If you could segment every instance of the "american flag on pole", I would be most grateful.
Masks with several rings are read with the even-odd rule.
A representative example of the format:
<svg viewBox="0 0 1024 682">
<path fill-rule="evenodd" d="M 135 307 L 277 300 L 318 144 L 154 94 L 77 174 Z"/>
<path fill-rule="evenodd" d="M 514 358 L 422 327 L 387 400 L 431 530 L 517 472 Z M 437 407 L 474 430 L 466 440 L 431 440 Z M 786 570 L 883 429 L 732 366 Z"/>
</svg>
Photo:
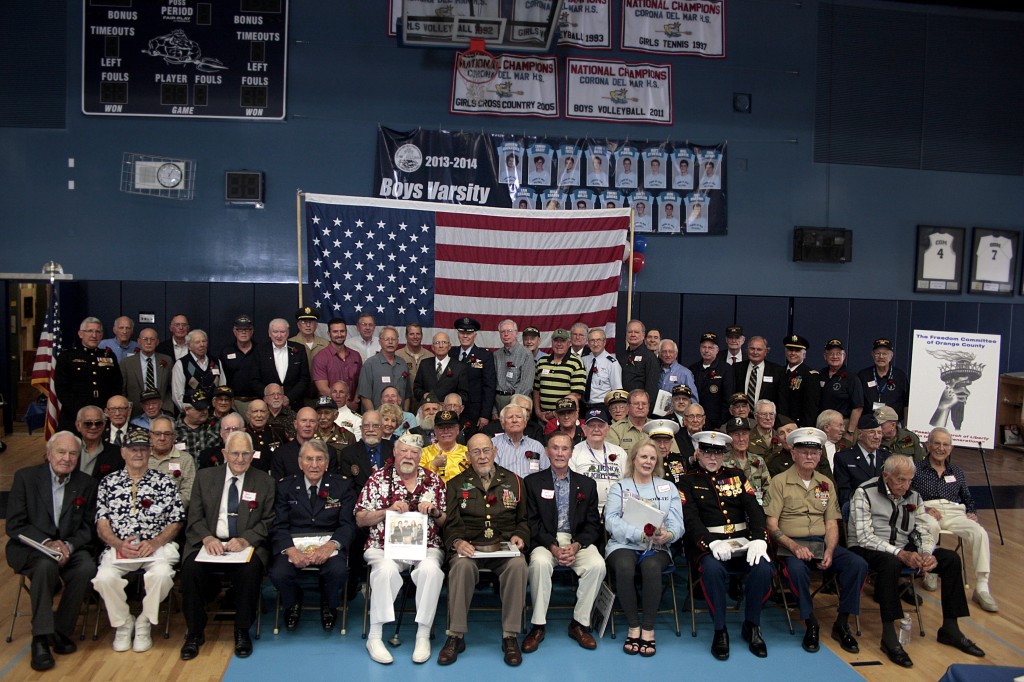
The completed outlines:
<svg viewBox="0 0 1024 682">
<path fill-rule="evenodd" d="M 403 326 L 413 322 L 423 325 L 426 339 L 435 330 L 451 330 L 459 317 L 470 316 L 481 322 L 480 344 L 493 347 L 498 345 L 497 325 L 506 317 L 515 320 L 520 330 L 533 325 L 542 331 L 542 345 L 549 345 L 551 331 L 578 322 L 605 329 L 610 341 L 614 336 L 621 267 L 629 226 L 629 209 L 578 211 L 532 211 L 314 194 L 305 195 L 308 270 L 314 305 L 322 311 L 321 320 L 342 316 L 352 326 L 361 313 L 372 313 L 378 325 Z"/>
<path fill-rule="evenodd" d="M 46 412 L 44 434 L 45 440 L 49 440 L 56 430 L 60 406 L 54 386 L 54 375 L 57 356 L 61 353 L 60 330 L 60 317 L 58 283 L 52 281 L 49 305 L 39 340 L 31 375 L 31 384 L 46 396 Z"/>
</svg>

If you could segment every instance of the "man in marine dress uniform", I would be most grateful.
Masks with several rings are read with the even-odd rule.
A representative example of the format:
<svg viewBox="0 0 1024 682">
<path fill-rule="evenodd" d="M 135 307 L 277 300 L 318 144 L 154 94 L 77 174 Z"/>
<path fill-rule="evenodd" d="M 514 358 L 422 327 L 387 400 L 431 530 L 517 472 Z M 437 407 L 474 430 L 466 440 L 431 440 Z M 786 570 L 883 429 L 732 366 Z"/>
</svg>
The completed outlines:
<svg viewBox="0 0 1024 682">
<path fill-rule="evenodd" d="M 54 376 L 55 390 L 61 405 L 58 426 L 59 430 L 71 430 L 81 408 L 90 405 L 105 405 L 108 399 L 122 391 L 123 380 L 119 364 L 113 352 L 99 347 L 102 336 L 102 324 L 98 318 L 88 317 L 81 322 L 78 333 L 79 343 L 58 355 Z"/>
<path fill-rule="evenodd" d="M 493 412 L 497 381 L 493 354 L 488 350 L 475 345 L 476 336 L 481 324 L 473 318 L 463 317 L 456 321 L 455 325 L 459 340 L 459 347 L 453 347 L 449 354 L 454 359 L 467 365 L 469 372 L 468 396 L 464 402 L 464 410 L 461 416 L 463 422 L 470 421 L 471 434 L 488 424 Z"/>
<path fill-rule="evenodd" d="M 809 342 L 803 337 L 795 334 L 789 336 L 784 340 L 787 363 L 785 383 L 780 388 L 780 404 L 787 406 L 782 412 L 796 422 L 798 426 L 814 426 L 819 413 L 820 393 L 819 373 L 806 365 L 805 360 Z"/>
<path fill-rule="evenodd" d="M 715 425 L 723 423 L 729 418 L 727 401 L 734 391 L 734 372 L 718 357 L 720 350 L 717 342 L 718 336 L 712 332 L 707 332 L 701 335 L 699 346 L 700 360 L 690 365 L 689 369 L 693 375 L 701 405 L 705 410 L 708 424 Z"/>
</svg>

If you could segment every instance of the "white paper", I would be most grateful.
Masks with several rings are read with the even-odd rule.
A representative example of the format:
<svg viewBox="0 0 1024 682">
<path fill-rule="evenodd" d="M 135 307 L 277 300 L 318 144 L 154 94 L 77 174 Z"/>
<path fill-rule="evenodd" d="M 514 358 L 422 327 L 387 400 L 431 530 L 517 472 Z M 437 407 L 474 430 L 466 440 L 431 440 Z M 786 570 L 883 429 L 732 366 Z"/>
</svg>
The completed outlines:
<svg viewBox="0 0 1024 682">
<path fill-rule="evenodd" d="M 213 555 L 209 554 L 204 546 L 200 550 L 196 558 L 197 562 L 213 563 L 220 564 L 237 564 L 248 563 L 255 549 L 251 546 L 239 552 L 226 552 L 222 555 Z"/>
<path fill-rule="evenodd" d="M 385 525 L 384 555 L 387 560 L 421 561 L 426 558 L 428 521 L 427 516 L 418 512 L 401 513 L 389 510 L 386 512 Z"/>
<path fill-rule="evenodd" d="M 652 507 L 633 497 L 625 497 L 623 504 L 623 520 L 629 525 L 636 528 L 642 529 L 648 524 L 653 525 L 656 529 L 660 527 L 665 517 L 666 513 L 659 509 Z"/>
<path fill-rule="evenodd" d="M 521 556 L 519 549 L 506 540 L 500 543 L 503 549 L 487 552 L 476 550 L 472 558 L 479 559 L 510 558 Z M 462 557 L 467 556 L 460 553 L 459 556 Z"/>
<path fill-rule="evenodd" d="M 63 557 L 62 553 L 32 539 L 22 534 L 18 534 L 18 539 L 27 545 L 58 561 Z"/>
<path fill-rule="evenodd" d="M 659 389 L 656 399 L 655 406 L 653 410 L 653 414 L 662 417 L 672 413 L 672 404 L 673 398 L 671 393 L 663 389 Z"/>
</svg>

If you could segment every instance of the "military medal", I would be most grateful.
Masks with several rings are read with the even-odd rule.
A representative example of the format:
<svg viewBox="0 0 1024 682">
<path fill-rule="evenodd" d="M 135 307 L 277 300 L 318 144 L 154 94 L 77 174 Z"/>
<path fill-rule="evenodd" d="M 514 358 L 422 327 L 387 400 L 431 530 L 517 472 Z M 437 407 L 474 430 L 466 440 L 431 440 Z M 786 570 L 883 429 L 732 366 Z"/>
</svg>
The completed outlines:
<svg viewBox="0 0 1024 682">
<path fill-rule="evenodd" d="M 467 509 L 467 502 L 469 495 L 469 490 L 462 490 L 462 500 L 460 505 L 462 509 Z"/>
<path fill-rule="evenodd" d="M 492 539 L 494 536 L 494 531 L 490 526 L 490 522 L 488 521 L 483 533 L 485 539 Z"/>
</svg>

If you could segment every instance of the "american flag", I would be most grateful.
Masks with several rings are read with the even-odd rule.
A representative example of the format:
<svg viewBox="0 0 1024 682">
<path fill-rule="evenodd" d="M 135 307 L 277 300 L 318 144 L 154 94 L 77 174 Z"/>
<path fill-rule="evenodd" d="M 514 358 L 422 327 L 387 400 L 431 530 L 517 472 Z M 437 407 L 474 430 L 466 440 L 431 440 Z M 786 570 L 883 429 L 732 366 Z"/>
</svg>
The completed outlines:
<svg viewBox="0 0 1024 682">
<path fill-rule="evenodd" d="M 363 312 L 373 314 L 378 325 L 404 326 L 415 321 L 423 326 L 427 340 L 434 330 L 452 330 L 457 319 L 468 315 L 482 323 L 478 344 L 498 346 L 497 326 L 506 317 L 516 321 L 520 329 L 533 325 L 542 331 L 542 344 L 547 345 L 552 331 L 581 321 L 589 327 L 603 327 L 610 340 L 614 335 L 621 267 L 629 225 L 629 209 L 578 211 L 531 211 L 313 194 L 305 195 L 309 279 L 313 297 L 310 302 L 322 311 L 321 318 L 342 317 L 351 326 Z"/>
<path fill-rule="evenodd" d="M 31 374 L 31 384 L 46 396 L 47 405 L 44 432 L 44 437 L 47 442 L 56 431 L 60 405 L 54 386 L 54 375 L 57 356 L 62 352 L 60 337 L 59 283 L 54 282 L 50 284 L 50 303 L 40 336 Z"/>
</svg>

